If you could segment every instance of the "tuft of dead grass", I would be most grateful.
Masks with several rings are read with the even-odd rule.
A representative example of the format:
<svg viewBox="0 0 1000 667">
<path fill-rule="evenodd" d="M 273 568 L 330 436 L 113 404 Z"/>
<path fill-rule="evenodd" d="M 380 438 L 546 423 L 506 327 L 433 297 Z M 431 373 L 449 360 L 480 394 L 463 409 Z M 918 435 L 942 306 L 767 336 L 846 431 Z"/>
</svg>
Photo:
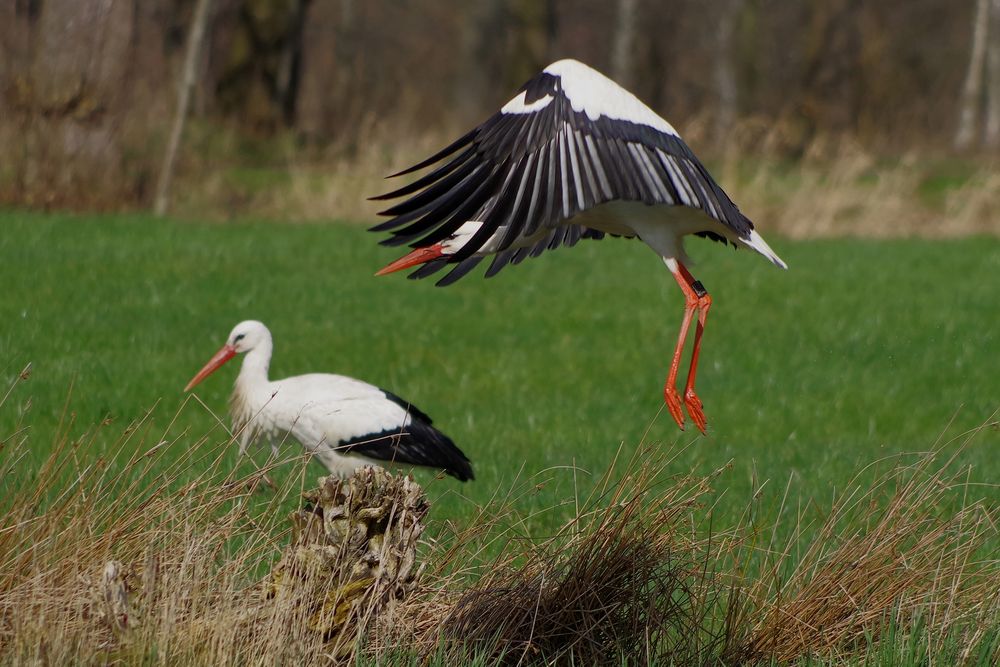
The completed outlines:
<svg viewBox="0 0 1000 667">
<path fill-rule="evenodd" d="M 595 493 L 577 509 L 576 516 L 553 536 L 540 540 L 517 540 L 453 601 L 437 631 L 446 642 L 510 663 L 557 660 L 586 664 L 608 663 L 623 656 L 661 663 L 690 664 L 716 652 L 721 635 L 711 630 L 707 614 L 717 600 L 718 590 L 701 585 L 706 564 L 699 539 L 691 532 L 691 522 L 702 507 L 701 498 L 710 491 L 711 477 L 677 476 L 664 481 L 660 475 L 667 463 L 649 451 L 659 463 L 627 466 L 622 478 L 615 480 L 608 471 Z"/>
</svg>

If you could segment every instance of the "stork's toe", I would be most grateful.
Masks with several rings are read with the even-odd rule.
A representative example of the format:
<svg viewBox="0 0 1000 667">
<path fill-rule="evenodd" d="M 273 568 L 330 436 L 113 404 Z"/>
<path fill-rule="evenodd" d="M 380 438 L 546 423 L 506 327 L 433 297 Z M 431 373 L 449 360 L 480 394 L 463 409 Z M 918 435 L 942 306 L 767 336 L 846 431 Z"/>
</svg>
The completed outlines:
<svg viewBox="0 0 1000 667">
<path fill-rule="evenodd" d="M 707 421 L 703 411 L 703 407 L 702 403 L 693 390 L 688 390 L 685 395 L 685 405 L 689 416 L 703 435 L 707 435 Z"/>
<path fill-rule="evenodd" d="M 664 391 L 665 402 L 672 417 L 682 431 L 685 429 L 685 419 L 683 414 L 680 395 L 674 387 L 668 385 Z"/>
</svg>

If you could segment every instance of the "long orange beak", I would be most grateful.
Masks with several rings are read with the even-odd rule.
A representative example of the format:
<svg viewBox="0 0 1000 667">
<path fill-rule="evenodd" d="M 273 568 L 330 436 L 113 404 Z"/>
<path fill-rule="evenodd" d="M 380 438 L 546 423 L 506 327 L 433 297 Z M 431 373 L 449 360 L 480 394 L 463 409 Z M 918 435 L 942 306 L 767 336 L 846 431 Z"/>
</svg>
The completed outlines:
<svg viewBox="0 0 1000 667">
<path fill-rule="evenodd" d="M 375 275 L 380 276 L 406 269 L 419 264 L 423 264 L 438 258 L 444 255 L 443 246 L 439 243 L 430 246 L 416 249 L 403 257 L 395 261 L 378 271 Z"/>
<path fill-rule="evenodd" d="M 217 351 L 205 365 L 192 379 L 185 388 L 184 391 L 189 391 L 216 370 L 223 365 L 234 356 L 236 355 L 236 348 L 226 343 L 218 352 Z"/>
</svg>

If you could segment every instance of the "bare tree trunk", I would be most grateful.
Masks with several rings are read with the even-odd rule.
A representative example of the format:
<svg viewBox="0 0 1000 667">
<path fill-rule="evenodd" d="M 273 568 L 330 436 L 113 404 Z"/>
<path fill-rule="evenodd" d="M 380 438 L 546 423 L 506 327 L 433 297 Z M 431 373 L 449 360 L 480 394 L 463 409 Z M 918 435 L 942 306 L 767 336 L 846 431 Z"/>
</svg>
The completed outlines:
<svg viewBox="0 0 1000 667">
<path fill-rule="evenodd" d="M 0 118 L 17 124 L 19 150 L 6 142 L 3 147 L 5 156 L 14 155 L 19 161 L 18 199 L 29 205 L 106 205 L 134 195 L 134 183 L 124 171 L 123 128 L 136 101 L 132 98 L 135 16 L 135 3 L 131 0 L 50 0 L 43 3 L 16 3 L 15 25 L 4 28 L 26 30 L 20 37 L 30 59 L 21 60 L 6 93 L 14 104 L 0 103 Z M 15 50 L 0 55 L 5 60 L 19 52 Z"/>
<path fill-rule="evenodd" d="M 716 30 L 716 51 L 714 63 L 714 73 L 717 95 L 717 107 L 715 117 L 715 141 L 720 142 L 726 138 L 736 118 L 738 102 L 738 91 L 736 77 L 733 66 L 733 37 L 737 18 L 743 7 L 745 0 L 724 0 Z"/>
<path fill-rule="evenodd" d="M 303 6 L 304 16 L 301 40 L 301 63 L 295 113 L 295 126 L 300 136 L 314 145 L 342 137 L 354 114 L 362 113 L 359 105 L 366 101 L 358 99 L 359 60 L 361 27 L 354 0 L 307 2 Z"/>
<path fill-rule="evenodd" d="M 198 63 L 208 18 L 213 0 L 198 0 L 192 20 L 186 51 L 181 84 L 178 93 L 178 101 L 175 117 L 160 173 L 154 207 L 154 215 L 161 216 L 165 214 L 169 203 L 169 189 L 172 178 L 175 162 L 190 104 L 191 92 L 197 79 Z"/>
<path fill-rule="evenodd" d="M 954 141 L 954 147 L 959 150 L 968 149 L 974 138 L 981 95 L 984 63 L 988 33 L 988 9 L 990 0 L 978 0 L 973 27 L 973 36 L 970 53 L 970 58 L 960 104 L 959 122 Z"/>
<path fill-rule="evenodd" d="M 990 7 L 990 36 L 988 49 L 987 72 L 987 107 L 984 134 L 984 143 L 989 149 L 994 149 L 1000 146 L 1000 0 L 991 0 Z"/>
<path fill-rule="evenodd" d="M 631 86 L 633 82 L 633 58 L 637 9 L 637 0 L 618 0 L 611 64 L 612 77 L 620 84 L 625 87 Z"/>
<path fill-rule="evenodd" d="M 461 64 L 451 93 L 456 101 L 455 106 L 458 112 L 458 123 L 465 124 L 487 112 L 483 101 L 488 99 L 493 86 L 501 87 L 505 76 L 507 51 L 504 42 L 504 35 L 513 32 L 511 16 L 504 0 L 489 0 L 469 4 L 470 10 L 464 12 L 463 21 L 467 24 L 462 27 L 459 49 Z"/>
<path fill-rule="evenodd" d="M 550 62 L 556 59 L 556 56 L 559 52 L 558 47 L 559 27 L 558 12 L 556 0 L 546 0 L 544 10 L 545 14 L 545 18 L 546 56 L 545 61 Z"/>
</svg>

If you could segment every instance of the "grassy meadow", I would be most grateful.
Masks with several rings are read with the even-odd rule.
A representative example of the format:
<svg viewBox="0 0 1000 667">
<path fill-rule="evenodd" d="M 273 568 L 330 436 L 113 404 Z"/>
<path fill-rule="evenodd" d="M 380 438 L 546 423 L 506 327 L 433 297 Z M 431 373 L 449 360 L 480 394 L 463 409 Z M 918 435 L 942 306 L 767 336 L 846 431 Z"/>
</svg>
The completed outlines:
<svg viewBox="0 0 1000 667">
<path fill-rule="evenodd" d="M 373 271 L 401 253 L 376 246 L 377 237 L 356 225 L 277 225 L 260 222 L 210 224 L 163 222 L 139 216 L 93 218 L 6 213 L 1 220 L 0 350 L 5 384 L 31 362 L 32 374 L 0 416 L 0 431 L 10 432 L 18 419 L 29 425 L 32 450 L 41 457 L 51 445 L 67 408 L 78 434 L 110 418 L 120 429 L 155 405 L 154 422 L 165 426 L 186 401 L 182 387 L 241 319 L 262 319 L 275 335 L 272 378 L 317 371 L 345 373 L 390 389 L 419 405 L 469 454 L 478 476 L 475 484 L 442 484 L 480 502 L 511 477 L 572 464 L 600 474 L 623 445 L 628 453 L 641 441 L 689 444 L 680 465 L 716 467 L 733 460 L 729 482 L 739 493 L 753 477 L 782 485 L 789 479 L 820 498 L 860 466 L 894 453 L 918 451 L 991 420 L 1000 403 L 1000 381 L 994 361 L 1000 338 L 995 322 L 1000 245 L 996 239 L 875 241 L 835 240 L 773 243 L 792 268 L 782 272 L 753 255 L 696 239 L 688 242 L 698 276 L 714 295 L 698 386 L 711 425 L 709 438 L 679 431 L 662 409 L 661 388 L 682 311 L 680 293 L 661 263 L 641 243 L 611 239 L 556 251 L 487 280 L 474 275 L 446 289 L 397 276 L 374 279 Z M 999 433 L 986 432 L 962 458 L 982 483 L 1000 479 Z M 207 406 L 223 417 L 238 358 L 195 391 Z M 204 434 L 216 420 L 199 406 L 187 404 L 174 427 Z M 555 486 L 569 477 L 553 471 Z"/>
<path fill-rule="evenodd" d="M 1000 336 L 996 323 L 1000 240 L 985 237 L 956 240 L 768 240 L 791 268 L 785 273 L 752 254 L 695 239 L 687 244 L 698 264 L 693 271 L 714 295 L 697 385 L 709 420 L 709 437 L 679 430 L 663 409 L 662 386 L 682 310 L 680 294 L 661 262 L 639 242 L 610 239 L 552 252 L 485 281 L 475 274 L 446 289 L 396 276 L 374 279 L 373 271 L 399 255 L 355 223 L 285 225 L 251 219 L 222 223 L 163 221 L 140 215 L 82 216 L 0 212 L 0 379 L 7 389 L 30 362 L 31 377 L 15 387 L 0 410 L 0 448 L 24 442 L 27 452 L 0 482 L 3 494 L 34 484 L 40 463 L 62 440 L 80 442 L 71 452 L 82 462 L 108 455 L 134 422 L 153 410 L 126 447 L 149 448 L 166 440 L 158 459 L 165 462 L 203 441 L 216 445 L 229 437 L 221 425 L 238 358 L 187 396 L 180 390 L 241 319 L 261 319 L 275 338 L 272 378 L 321 370 L 355 376 L 398 393 L 428 412 L 471 458 L 478 479 L 465 485 L 418 470 L 416 478 L 429 486 L 432 522 L 469 522 L 496 493 L 528 480 L 536 489 L 518 501 L 529 520 L 523 531 L 543 537 L 572 515 L 576 497 L 587 495 L 616 458 L 629 458 L 643 442 L 673 451 L 671 471 L 704 475 L 730 464 L 713 482 L 714 523 L 735 524 L 754 494 L 765 516 L 821 517 L 849 481 L 871 462 L 905 460 L 984 425 L 955 460 L 970 485 L 951 499 L 957 504 L 983 498 L 994 508 L 1000 498 L 1000 433 L 995 426 L 1000 390 L 996 359 Z M 286 492 L 283 510 L 296 506 L 296 492 L 286 493 L 326 472 L 311 462 L 303 482 L 295 465 L 280 466 L 273 477 Z M 232 447 L 221 467 L 247 466 Z M 286 442 L 282 454 L 295 457 L 299 446 Z M 261 506 L 274 506 L 263 492 Z"/>
</svg>

